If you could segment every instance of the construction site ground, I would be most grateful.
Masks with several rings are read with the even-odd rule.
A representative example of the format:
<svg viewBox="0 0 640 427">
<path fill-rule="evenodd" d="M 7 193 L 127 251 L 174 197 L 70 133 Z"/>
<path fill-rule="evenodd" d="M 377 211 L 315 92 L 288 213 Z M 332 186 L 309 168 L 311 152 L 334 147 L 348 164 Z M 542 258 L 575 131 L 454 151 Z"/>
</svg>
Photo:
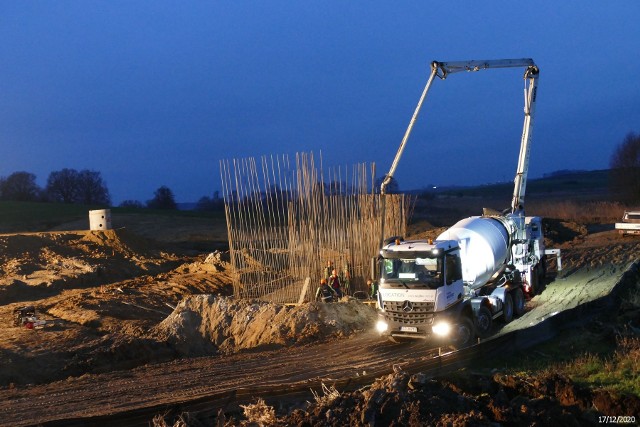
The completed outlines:
<svg viewBox="0 0 640 427">
<path fill-rule="evenodd" d="M 228 412 L 208 414 L 229 424 L 242 423 L 237 396 L 269 398 L 269 392 L 315 388 L 320 384 L 341 384 L 349 392 L 338 396 L 327 389 L 314 407 L 305 405 L 303 400 L 288 399 L 276 406 L 278 420 L 264 409 L 264 424 L 355 425 L 419 424 L 432 419 L 433 424 L 509 422 L 516 420 L 544 424 L 542 412 L 558 415 L 548 425 L 566 425 L 567 420 L 597 422 L 597 415 L 640 416 L 639 397 L 606 398 L 578 388 L 563 378 L 525 379 L 492 374 L 480 380 L 454 374 L 444 382 L 418 376 L 406 367 L 433 357 L 435 349 L 423 341 L 400 345 L 386 342 L 373 332 L 375 314 L 371 306 L 351 299 L 329 306 L 315 303 L 294 307 L 232 299 L 228 254 L 224 250 L 225 226 L 196 219 L 154 223 L 144 216 L 113 217 L 114 231 L 72 231 L 85 228 L 82 223 L 65 224 L 50 232 L 0 234 L 0 425 L 78 425 L 89 424 L 148 425 L 152 411 L 166 415 L 170 423 L 190 407 L 185 402 L 216 402 Z M 633 266 L 640 249 L 640 239 L 619 236 L 610 224 L 581 225 L 559 220 L 550 224 L 548 246 L 562 249 L 562 272 L 551 271 L 541 293 L 528 302 L 526 314 L 499 329 L 497 336 L 536 325 L 564 311 L 607 296 Z M 13 326 L 13 309 L 33 304 L 43 325 L 35 330 Z M 414 236 L 423 237 L 438 232 L 427 224 L 416 223 L 410 230 Z M 640 328 L 640 309 L 634 307 L 624 321 L 633 328 Z M 428 415 L 415 401 L 438 398 Z M 204 421 L 195 415 L 190 426 Z"/>
</svg>

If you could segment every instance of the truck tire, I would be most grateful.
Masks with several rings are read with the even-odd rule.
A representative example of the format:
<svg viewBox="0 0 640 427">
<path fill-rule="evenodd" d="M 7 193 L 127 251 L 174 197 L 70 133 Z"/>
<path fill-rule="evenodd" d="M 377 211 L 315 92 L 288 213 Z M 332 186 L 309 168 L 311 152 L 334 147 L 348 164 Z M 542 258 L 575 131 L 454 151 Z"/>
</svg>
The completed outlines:
<svg viewBox="0 0 640 427">
<path fill-rule="evenodd" d="M 462 315 L 459 320 L 455 333 L 452 340 L 452 346 L 457 350 L 468 347 L 475 344 L 475 331 L 473 323 L 471 319 L 466 315 Z"/>
<path fill-rule="evenodd" d="M 485 306 L 480 306 L 475 316 L 475 320 L 474 324 L 477 335 L 481 338 L 485 338 L 489 336 L 491 332 L 492 326 L 492 316 L 490 310 Z"/>
<path fill-rule="evenodd" d="M 512 321 L 514 314 L 514 307 L 513 298 L 510 293 L 505 293 L 505 298 L 504 302 L 502 319 L 505 324 L 506 324 Z"/>
<path fill-rule="evenodd" d="M 538 266 L 535 266 L 532 270 L 531 275 L 531 279 L 529 295 L 531 297 L 535 296 L 537 294 L 539 285 L 539 273 Z"/>
<path fill-rule="evenodd" d="M 525 301 L 523 292 L 522 288 L 518 288 L 513 291 L 513 300 L 514 312 L 515 316 L 521 316 L 525 311 Z"/>
</svg>

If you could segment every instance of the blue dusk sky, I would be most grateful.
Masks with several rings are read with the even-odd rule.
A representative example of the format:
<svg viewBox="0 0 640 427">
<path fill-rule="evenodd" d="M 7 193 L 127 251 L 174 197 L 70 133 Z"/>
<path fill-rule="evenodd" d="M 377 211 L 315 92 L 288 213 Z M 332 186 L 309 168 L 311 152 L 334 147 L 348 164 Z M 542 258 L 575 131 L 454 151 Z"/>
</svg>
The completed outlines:
<svg viewBox="0 0 640 427">
<path fill-rule="evenodd" d="M 178 202 L 195 201 L 220 189 L 219 159 L 305 152 L 322 153 L 324 165 L 343 166 L 375 161 L 379 176 L 388 170 L 429 74 L 429 62 L 477 59 L 533 58 L 541 70 L 531 153 L 530 178 L 561 169 L 605 169 L 614 149 L 629 132 L 640 132 L 640 1 L 455 1 L 451 2 L 389 1 L 36 1 L 0 1 L 0 177 L 19 171 L 33 172 L 43 187 L 50 172 L 66 168 L 98 170 L 106 181 L 115 205 L 126 199 L 148 200 L 162 184 L 172 189 Z M 401 189 L 416 189 L 432 185 L 472 185 L 514 179 L 522 128 L 523 68 L 455 74 L 434 83 L 396 174 Z"/>
</svg>

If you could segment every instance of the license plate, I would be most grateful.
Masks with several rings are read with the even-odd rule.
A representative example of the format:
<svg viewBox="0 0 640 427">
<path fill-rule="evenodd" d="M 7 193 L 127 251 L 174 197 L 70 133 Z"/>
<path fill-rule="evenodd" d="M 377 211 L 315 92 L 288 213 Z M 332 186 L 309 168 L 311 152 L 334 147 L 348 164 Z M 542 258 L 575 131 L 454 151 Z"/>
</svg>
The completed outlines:
<svg viewBox="0 0 640 427">
<path fill-rule="evenodd" d="M 403 332 L 418 332 L 418 331 L 417 327 L 409 327 L 405 326 L 400 328 L 400 330 Z"/>
</svg>

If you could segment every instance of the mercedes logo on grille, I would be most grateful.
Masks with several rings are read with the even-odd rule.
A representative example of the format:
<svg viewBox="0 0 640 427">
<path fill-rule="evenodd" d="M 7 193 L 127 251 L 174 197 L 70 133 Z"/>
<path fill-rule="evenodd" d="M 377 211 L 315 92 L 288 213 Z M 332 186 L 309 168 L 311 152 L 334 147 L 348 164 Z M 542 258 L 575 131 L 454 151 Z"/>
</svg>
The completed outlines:
<svg viewBox="0 0 640 427">
<path fill-rule="evenodd" d="M 402 310 L 405 312 L 410 312 L 413 310 L 413 306 L 411 302 L 407 300 L 403 303 Z"/>
</svg>

